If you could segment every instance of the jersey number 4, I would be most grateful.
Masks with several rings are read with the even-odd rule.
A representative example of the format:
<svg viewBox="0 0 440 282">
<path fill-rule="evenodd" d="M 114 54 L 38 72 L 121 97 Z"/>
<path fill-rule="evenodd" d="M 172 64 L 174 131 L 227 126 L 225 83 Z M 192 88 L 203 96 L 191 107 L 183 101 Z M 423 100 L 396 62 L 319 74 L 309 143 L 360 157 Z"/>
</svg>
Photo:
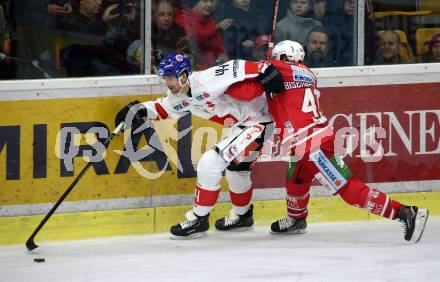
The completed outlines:
<svg viewBox="0 0 440 282">
<path fill-rule="evenodd" d="M 305 90 L 303 104 L 301 109 L 304 113 L 308 113 L 313 112 L 313 115 L 315 119 L 320 119 L 322 115 L 322 114 L 319 110 L 319 103 L 320 91 L 317 89 L 306 88 Z"/>
</svg>

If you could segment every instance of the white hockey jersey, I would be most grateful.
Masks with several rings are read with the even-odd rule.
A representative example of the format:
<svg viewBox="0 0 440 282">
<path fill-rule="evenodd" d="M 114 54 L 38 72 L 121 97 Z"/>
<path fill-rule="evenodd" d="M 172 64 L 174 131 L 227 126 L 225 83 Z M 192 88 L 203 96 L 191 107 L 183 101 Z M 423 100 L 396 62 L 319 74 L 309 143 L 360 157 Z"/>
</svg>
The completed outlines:
<svg viewBox="0 0 440 282">
<path fill-rule="evenodd" d="M 222 65 L 213 67 L 203 71 L 197 72 L 193 72 L 189 77 L 190 90 L 186 93 L 180 93 L 174 94 L 168 89 L 166 96 L 152 101 L 144 102 L 143 105 L 148 109 L 150 119 L 180 118 L 190 112 L 197 116 L 220 123 L 226 126 L 238 125 L 249 126 L 258 123 L 273 121 L 268 111 L 265 95 L 261 95 L 250 101 L 240 101 L 224 93 L 233 84 L 239 85 L 240 83 L 245 84 L 247 80 L 252 81 L 258 74 L 255 68 L 246 68 L 246 61 L 240 60 L 233 60 Z M 255 66 L 255 63 L 248 65 Z"/>
</svg>

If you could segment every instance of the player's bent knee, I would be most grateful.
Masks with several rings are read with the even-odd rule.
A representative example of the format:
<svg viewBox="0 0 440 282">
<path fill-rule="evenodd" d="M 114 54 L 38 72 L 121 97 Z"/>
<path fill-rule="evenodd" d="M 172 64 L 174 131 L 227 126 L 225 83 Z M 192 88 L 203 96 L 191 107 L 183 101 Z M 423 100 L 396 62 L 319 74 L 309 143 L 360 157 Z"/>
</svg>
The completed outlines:
<svg viewBox="0 0 440 282">
<path fill-rule="evenodd" d="M 216 190 L 220 188 L 220 182 L 222 175 L 222 173 L 225 169 L 227 165 L 228 165 L 218 153 L 213 150 L 209 150 L 203 154 L 197 165 L 197 185 L 205 189 L 212 190 Z"/>
<path fill-rule="evenodd" d="M 208 150 L 208 151 L 204 153 L 198 162 L 197 167 L 197 172 L 201 171 L 210 170 L 223 171 L 226 167 L 228 165 L 220 155 L 214 150 Z"/>
</svg>

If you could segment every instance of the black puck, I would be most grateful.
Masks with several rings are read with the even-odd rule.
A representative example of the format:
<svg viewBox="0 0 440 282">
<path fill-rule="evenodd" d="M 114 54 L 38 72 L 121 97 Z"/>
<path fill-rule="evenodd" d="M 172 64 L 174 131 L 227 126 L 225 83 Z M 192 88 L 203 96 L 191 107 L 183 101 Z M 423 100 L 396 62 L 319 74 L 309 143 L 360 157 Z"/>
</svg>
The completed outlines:
<svg viewBox="0 0 440 282">
<path fill-rule="evenodd" d="M 45 262 L 45 259 L 43 258 L 34 258 L 34 262 L 41 263 Z"/>
</svg>

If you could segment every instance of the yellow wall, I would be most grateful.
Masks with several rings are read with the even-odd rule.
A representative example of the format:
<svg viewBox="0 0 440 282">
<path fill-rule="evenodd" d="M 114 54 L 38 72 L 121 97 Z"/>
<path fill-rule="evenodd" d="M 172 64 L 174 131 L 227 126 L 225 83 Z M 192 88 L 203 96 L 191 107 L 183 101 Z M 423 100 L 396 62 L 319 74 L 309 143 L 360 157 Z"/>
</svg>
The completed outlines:
<svg viewBox="0 0 440 282">
<path fill-rule="evenodd" d="M 115 113 L 130 101 L 137 100 L 143 101 L 153 99 L 159 95 L 142 95 L 137 96 L 111 97 L 13 101 L 0 101 L 0 126 L 20 126 L 20 178 L 16 180 L 6 180 L 6 158 L 8 145 L 4 146 L 0 153 L 0 206 L 11 205 L 44 203 L 56 201 L 74 179 L 74 177 L 60 177 L 60 161 L 55 152 L 57 135 L 62 123 L 91 122 L 95 121 L 107 125 L 109 129 L 113 130 Z M 152 180 L 144 178 L 131 166 L 127 173 L 113 174 L 120 157 L 114 150 L 122 150 L 124 137 L 121 133 L 113 140 L 108 149 L 105 161 L 109 171 L 108 175 L 97 175 L 92 167 L 77 185 L 69 197 L 68 201 L 140 197 L 156 195 L 191 194 L 193 192 L 194 178 L 178 178 L 175 164 L 171 162 L 172 171 L 167 171 L 160 178 Z M 34 178 L 33 173 L 34 166 L 33 159 L 34 125 L 39 124 L 47 125 L 47 178 Z M 172 120 L 154 122 L 156 130 L 166 153 L 171 159 L 175 159 L 176 143 L 177 137 L 176 122 Z M 213 127 L 218 133 L 217 139 L 221 133 L 221 126 L 195 117 L 192 122 L 196 129 L 205 126 Z M 75 177 L 87 162 L 81 157 L 76 157 L 74 163 Z M 157 164 L 153 162 L 143 162 L 143 166 L 151 172 L 158 172 Z M 139 148 L 147 145 L 146 138 L 142 138 Z M 86 145 L 85 136 L 81 134 L 80 144 Z M 195 152 L 193 162 L 201 156 Z"/>
<path fill-rule="evenodd" d="M 192 206 L 170 206 L 168 207 L 146 208 L 139 209 L 89 212 L 58 214 L 53 216 L 35 239 L 36 243 L 52 240 L 71 240 L 114 236 L 146 234 L 156 232 L 168 232 L 171 225 L 176 224 L 184 218 L 184 214 Z M 350 206 L 337 197 L 331 198 L 312 198 L 310 202 L 308 222 L 344 221 L 380 219 L 380 217 L 372 215 L 361 209 Z M 24 243 L 44 216 L 7 217 L 0 218 L 0 245 L 17 244 L 23 244 L 24 249 Z M 274 201 L 259 201 L 255 202 L 254 214 L 256 226 L 267 226 L 268 232 L 271 221 L 285 216 L 286 209 L 284 199 Z M 408 204 L 429 208 L 430 216 L 440 216 L 440 192 L 424 192 L 419 193 L 393 194 L 392 198 Z M 211 227 L 215 220 L 228 214 L 230 208 L 229 204 L 217 204 L 210 217 Z"/>
</svg>

